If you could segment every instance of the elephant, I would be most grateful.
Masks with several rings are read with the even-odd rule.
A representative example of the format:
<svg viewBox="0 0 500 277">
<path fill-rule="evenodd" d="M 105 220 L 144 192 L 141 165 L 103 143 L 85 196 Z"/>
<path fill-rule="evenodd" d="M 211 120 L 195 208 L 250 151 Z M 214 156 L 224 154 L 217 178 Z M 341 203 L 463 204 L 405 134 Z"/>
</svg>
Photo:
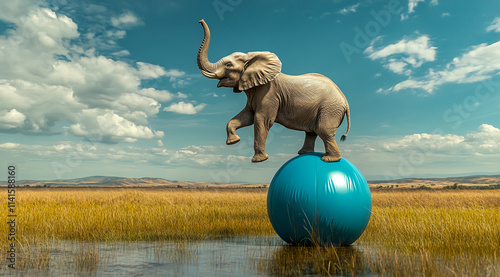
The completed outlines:
<svg viewBox="0 0 500 277">
<path fill-rule="evenodd" d="M 222 58 L 214 64 L 208 61 L 208 50 L 210 42 L 210 30 L 204 20 L 199 20 L 205 34 L 197 55 L 197 63 L 201 72 L 205 77 L 219 80 L 217 87 L 231 87 L 236 94 L 244 90 L 247 97 L 247 102 L 243 110 L 231 119 L 226 125 L 227 137 L 226 144 L 231 145 L 240 141 L 240 137 L 236 134 L 236 130 L 254 124 L 254 155 L 251 162 L 261 162 L 266 160 L 270 157 L 265 152 L 265 146 L 268 133 L 274 123 L 278 123 L 289 129 L 305 131 L 305 141 L 298 154 L 314 152 L 314 147 L 317 136 L 321 137 L 325 147 L 325 153 L 322 157 L 323 162 L 335 162 L 341 159 L 339 149 L 335 141 L 335 133 L 347 115 L 347 132 L 340 138 L 343 142 L 350 131 L 350 111 L 347 99 L 335 83 L 326 76 L 315 73 L 294 76 L 281 73 L 282 63 L 275 54 L 266 51 L 244 53 L 236 52 Z"/>
</svg>

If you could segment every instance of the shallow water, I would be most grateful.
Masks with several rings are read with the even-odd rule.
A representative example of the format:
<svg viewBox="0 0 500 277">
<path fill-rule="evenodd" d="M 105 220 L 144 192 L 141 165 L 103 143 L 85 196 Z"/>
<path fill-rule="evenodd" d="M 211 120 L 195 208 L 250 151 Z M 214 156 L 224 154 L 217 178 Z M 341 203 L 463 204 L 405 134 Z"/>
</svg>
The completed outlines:
<svg viewBox="0 0 500 277">
<path fill-rule="evenodd" d="M 49 247 L 33 247 L 25 257 L 19 257 L 17 263 L 17 269 L 12 270 L 3 266 L 0 275 L 36 276 L 256 276 L 301 275 L 314 276 L 317 265 L 314 261 L 316 255 L 325 255 L 318 252 L 318 248 L 310 248 L 289 246 L 276 236 L 201 241 L 106 243 L 93 243 L 59 242 L 55 243 Z M 349 273 L 351 263 L 364 263 L 357 261 L 367 255 L 367 251 L 355 245 L 350 247 L 338 247 L 331 259 L 339 261 L 348 261 L 343 271 L 341 262 L 334 264 L 345 274 Z M 357 269 L 357 274 L 364 274 Z M 325 266 L 330 266 L 329 261 Z"/>
</svg>

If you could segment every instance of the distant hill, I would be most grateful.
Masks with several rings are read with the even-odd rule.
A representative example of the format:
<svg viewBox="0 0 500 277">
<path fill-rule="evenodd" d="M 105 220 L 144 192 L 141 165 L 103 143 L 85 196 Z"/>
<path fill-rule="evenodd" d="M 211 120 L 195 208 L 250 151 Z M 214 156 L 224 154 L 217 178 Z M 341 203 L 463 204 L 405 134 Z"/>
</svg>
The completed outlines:
<svg viewBox="0 0 500 277">
<path fill-rule="evenodd" d="M 235 187 L 249 188 L 256 187 L 267 187 L 268 184 L 258 183 L 231 183 L 209 182 L 191 182 L 171 180 L 160 178 L 151 178 L 147 177 L 141 178 L 129 178 L 106 176 L 90 176 L 92 177 L 87 177 L 71 179 L 45 181 L 33 180 L 20 180 L 15 183 L 19 186 L 32 187 L 157 187 L 186 188 L 226 187 L 230 188 Z M 0 186 L 7 186 L 7 182 L 3 181 L 0 181 Z"/>
<path fill-rule="evenodd" d="M 377 181 L 369 181 L 370 187 L 381 188 L 413 188 L 425 186 L 431 188 L 440 188 L 448 186 L 451 187 L 455 186 L 466 187 L 478 187 L 496 185 L 500 185 L 500 175 L 475 175 L 473 176 L 458 177 L 438 178 L 407 178 L 395 180 Z"/>
<path fill-rule="evenodd" d="M 33 187 L 156 187 L 179 188 L 262 188 L 268 187 L 269 183 L 230 183 L 208 182 L 193 182 L 170 180 L 159 178 L 128 178 L 108 176 L 93 176 L 71 179 L 46 181 L 32 180 L 20 180 L 16 182 L 18 186 Z M 480 187 L 494 185 L 500 185 L 500 175 L 480 175 L 476 176 L 457 177 L 439 178 L 407 178 L 395 180 L 377 181 L 368 181 L 371 188 L 391 188 L 395 189 L 400 188 L 438 188 L 458 186 L 463 187 Z M 7 182 L 0 180 L 0 186 L 7 186 Z"/>
</svg>

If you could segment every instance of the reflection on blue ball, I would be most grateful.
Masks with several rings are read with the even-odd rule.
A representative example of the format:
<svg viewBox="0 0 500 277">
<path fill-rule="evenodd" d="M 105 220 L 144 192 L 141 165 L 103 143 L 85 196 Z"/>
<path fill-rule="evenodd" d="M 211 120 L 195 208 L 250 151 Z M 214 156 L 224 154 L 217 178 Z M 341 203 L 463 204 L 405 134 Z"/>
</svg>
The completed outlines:
<svg viewBox="0 0 500 277">
<path fill-rule="evenodd" d="M 359 238 L 365 229 L 369 221 L 372 206 L 370 190 L 364 177 L 356 167 L 344 158 L 337 162 L 326 163 L 321 160 L 323 153 L 308 153 L 293 158 L 283 165 L 274 176 L 269 188 L 267 200 L 268 215 L 275 231 L 284 241 L 294 244 L 308 244 L 317 243 L 327 245 L 349 245 Z"/>
</svg>

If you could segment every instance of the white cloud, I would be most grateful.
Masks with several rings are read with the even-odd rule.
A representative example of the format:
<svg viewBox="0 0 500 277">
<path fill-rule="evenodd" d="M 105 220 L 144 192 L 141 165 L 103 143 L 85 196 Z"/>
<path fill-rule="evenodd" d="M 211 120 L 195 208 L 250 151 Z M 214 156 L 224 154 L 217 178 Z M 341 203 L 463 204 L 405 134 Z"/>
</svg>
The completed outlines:
<svg viewBox="0 0 500 277">
<path fill-rule="evenodd" d="M 435 58 L 436 50 L 435 52 L 436 47 L 432 47 L 429 42 L 430 40 L 427 35 L 423 35 L 414 40 L 403 39 L 395 44 L 391 44 L 380 49 L 375 51 L 372 45 L 364 52 L 370 53 L 369 57 L 374 60 L 387 57 L 396 54 L 406 54 L 416 59 L 424 61 L 433 61 Z"/>
<path fill-rule="evenodd" d="M 428 74 L 418 79 L 413 78 L 400 82 L 388 90 L 395 92 L 406 89 L 422 89 L 431 94 L 437 87 L 447 83 L 472 83 L 488 79 L 500 72 L 500 41 L 489 45 L 484 43 L 479 45 L 473 46 L 472 49 L 460 56 L 455 58 L 442 70 L 438 71 L 430 70 Z"/>
<path fill-rule="evenodd" d="M 0 131 L 7 129 L 14 131 L 30 134 L 43 134 L 50 133 L 51 127 L 58 121 L 76 121 L 78 116 L 74 113 L 86 108 L 84 104 L 78 102 L 75 98 L 71 89 L 61 86 L 42 84 L 37 84 L 33 82 L 17 80 L 0 80 L 0 98 L 3 100 L 0 103 L 0 112 L 8 111 L 12 114 L 12 109 L 15 109 L 18 119 L 22 113 L 24 124 L 20 124 L 8 126 L 0 125 Z"/>
<path fill-rule="evenodd" d="M 55 150 L 56 149 L 58 151 L 63 151 L 67 149 L 70 149 L 71 147 L 71 145 L 66 143 L 60 143 L 62 144 L 55 145 L 53 146 Z"/>
<path fill-rule="evenodd" d="M 394 73 L 401 74 L 409 75 L 411 72 L 411 70 L 406 70 L 405 68 L 407 65 L 407 63 L 395 60 L 396 59 L 390 59 L 386 65 L 385 66 L 390 70 L 394 72 Z"/>
<path fill-rule="evenodd" d="M 338 11 L 338 13 L 343 14 L 354 13 L 356 12 L 358 7 L 359 7 L 360 3 L 356 3 L 358 4 L 355 4 L 351 6 L 346 7 Z"/>
<path fill-rule="evenodd" d="M 174 69 L 166 70 L 162 67 L 160 66 L 142 62 L 137 62 L 138 70 L 139 68 L 139 73 L 142 77 L 146 79 L 151 78 L 155 79 L 163 76 L 170 77 L 170 81 L 172 82 L 181 84 L 183 82 L 181 81 L 177 81 L 177 78 L 185 76 L 185 72 Z"/>
<path fill-rule="evenodd" d="M 424 149 L 432 147 L 433 150 L 437 150 L 436 149 L 449 151 L 456 148 L 460 143 L 464 142 L 465 138 L 461 136 L 450 134 L 444 135 L 421 133 L 423 134 L 418 134 L 408 135 L 396 141 L 383 144 L 383 148 L 388 151 L 395 152 L 408 151 L 420 148 L 420 149 Z"/>
<path fill-rule="evenodd" d="M 166 72 L 164 68 L 160 66 L 142 62 L 137 62 L 139 74 L 144 78 L 156 78 L 167 75 L 166 74 Z"/>
<path fill-rule="evenodd" d="M 177 149 L 171 150 L 164 148 L 161 140 L 157 140 L 158 147 L 153 148 L 149 147 L 145 148 L 128 145 L 121 145 L 117 144 L 104 146 L 100 144 L 67 142 L 61 142 L 51 145 L 33 145 L 21 144 L 9 142 L 0 144 L 0 156 L 12 156 L 15 152 L 16 156 L 27 157 L 31 160 L 40 160 L 45 163 L 49 155 L 52 162 L 58 162 L 67 167 L 71 166 L 68 162 L 68 153 L 71 154 L 73 164 L 78 165 L 84 161 L 87 163 L 91 162 L 108 161 L 119 163 L 128 162 L 153 164 L 157 165 L 186 166 L 190 168 L 196 167 L 201 168 L 213 168 L 225 164 L 233 164 L 241 162 L 250 163 L 250 157 L 221 153 L 221 147 L 217 147 L 208 145 L 193 145 Z"/>
<path fill-rule="evenodd" d="M 180 92 L 177 92 L 176 97 L 179 98 L 187 98 L 189 97 L 185 94 Z"/>
<path fill-rule="evenodd" d="M 418 4 L 419 2 L 423 2 L 426 0 L 409 0 L 408 5 L 408 14 L 413 13 L 415 8 Z"/>
<path fill-rule="evenodd" d="M 207 167 L 230 163 L 232 164 L 240 162 L 247 162 L 249 158 L 244 156 L 238 156 L 230 154 L 226 155 L 218 153 L 214 153 L 219 149 L 213 146 L 197 146 L 193 145 L 174 151 L 169 155 L 165 163 L 172 164 L 177 164 L 179 163 L 186 164 L 186 163 L 191 165 L 196 164 L 203 167 Z"/>
<path fill-rule="evenodd" d="M 450 13 L 449 12 L 445 12 L 440 15 L 443 17 L 449 17 L 450 15 Z"/>
<path fill-rule="evenodd" d="M 112 53 L 113 56 L 122 57 L 130 55 L 130 52 L 127 50 L 122 50 Z"/>
<path fill-rule="evenodd" d="M 196 106 L 191 103 L 187 103 L 182 101 L 181 102 L 175 103 L 171 105 L 168 107 L 164 108 L 164 111 L 168 111 L 183 114 L 196 114 L 202 110 L 202 109 L 207 105 L 203 103 Z"/>
<path fill-rule="evenodd" d="M 137 125 L 133 122 L 122 117 L 110 111 L 108 111 L 102 114 L 97 110 L 86 110 L 83 116 L 87 119 L 85 125 L 78 123 L 70 126 L 69 130 L 73 135 L 87 138 L 98 136 L 100 141 L 111 143 L 115 143 L 123 140 L 127 142 L 134 142 L 138 139 L 145 139 L 162 138 L 165 134 L 161 131 L 152 131 L 149 127 Z"/>
<path fill-rule="evenodd" d="M 163 77 L 178 78 L 183 77 L 186 73 L 173 69 L 166 69 L 158 65 L 141 62 L 131 64 L 98 54 L 101 47 L 106 50 L 116 50 L 113 41 L 124 37 L 126 33 L 122 30 L 109 30 L 111 22 L 106 26 L 96 26 L 97 32 L 87 32 L 85 28 L 92 29 L 89 25 L 82 29 L 69 17 L 53 10 L 37 6 L 38 1 L 1 1 L 0 6 L 0 19 L 12 23 L 0 38 L 0 109 L 0 132 L 15 132 L 34 135 L 60 133 L 67 129 L 71 135 L 86 137 L 97 133 L 103 142 L 115 143 L 121 141 L 134 141 L 138 139 L 157 139 L 163 136 L 163 132 L 152 130 L 148 125 L 148 118 L 156 115 L 160 110 L 160 102 L 168 102 L 177 96 L 165 90 L 143 87 L 142 81 L 146 79 L 155 79 Z M 123 27 L 141 23 L 139 19 L 131 13 L 126 13 L 111 20 L 115 27 Z M 114 51 L 111 57 L 121 57 L 131 54 L 126 50 Z M 105 8 L 95 6 L 88 9 L 105 13 Z M 100 43 L 99 39 L 107 40 L 107 44 Z M 78 30 L 85 30 L 82 36 Z"/>
<path fill-rule="evenodd" d="M 171 69 L 165 72 L 166 77 L 167 76 L 174 77 L 181 77 L 185 75 L 185 72 L 177 70 L 178 69 Z"/>
<path fill-rule="evenodd" d="M 478 131 L 473 133 L 467 134 L 466 139 L 466 143 L 468 144 L 468 148 L 474 150 L 476 154 L 489 154 L 496 153 L 496 154 L 500 153 L 500 129 L 497 128 L 491 125 L 486 124 L 482 124 L 478 129 Z"/>
<path fill-rule="evenodd" d="M 500 129 L 488 124 L 483 124 L 479 126 L 477 131 L 471 132 L 464 136 L 451 134 L 427 134 L 427 133 L 408 135 L 401 139 L 383 144 L 383 149 L 387 151 L 400 153 L 405 152 L 411 152 L 417 150 L 424 152 L 428 152 L 444 154 L 451 156 L 455 154 L 466 155 L 482 155 L 491 154 L 500 155 Z"/>
<path fill-rule="evenodd" d="M 378 49 L 374 49 L 374 45 L 382 39 L 379 37 L 374 39 L 368 48 L 364 51 L 371 60 L 381 60 L 385 67 L 398 74 L 403 74 L 408 75 L 413 71 L 407 67 L 419 68 L 424 62 L 434 61 L 436 54 L 436 48 L 431 45 L 429 37 L 427 35 L 423 35 L 413 40 L 407 39 L 403 39 L 397 42 Z"/>
<path fill-rule="evenodd" d="M 134 14 L 131 12 L 127 12 L 117 17 L 112 17 L 111 19 L 111 23 L 114 27 L 119 28 L 123 28 L 130 27 L 138 25 L 142 23 L 138 17 Z"/>
<path fill-rule="evenodd" d="M 14 149 L 20 147 L 21 145 L 17 143 L 12 143 L 8 142 L 6 143 L 0 144 L 0 148 L 9 149 Z"/>
<path fill-rule="evenodd" d="M 170 81 L 174 83 L 174 84 L 181 85 L 181 86 L 187 84 L 187 80 L 190 80 L 190 78 L 187 78 L 186 80 L 178 80 L 178 78 L 183 77 L 185 74 L 185 72 L 174 69 L 170 69 L 170 70 L 165 71 L 165 76 L 166 76 L 170 77 Z"/>
<path fill-rule="evenodd" d="M 126 36 L 126 31 L 122 30 L 108 30 L 105 34 L 108 38 L 113 40 L 122 39 Z"/>
<path fill-rule="evenodd" d="M 168 91 L 166 90 L 157 90 L 154 88 L 147 88 L 139 91 L 139 93 L 145 96 L 156 100 L 160 102 L 167 102 L 173 99 L 174 97 L 174 95 Z"/>
<path fill-rule="evenodd" d="M 24 124 L 26 117 L 23 113 L 18 112 L 15 108 L 7 112 L 5 111 L 0 111 L 0 128 L 4 129 L 21 128 Z"/>
<path fill-rule="evenodd" d="M 212 152 L 216 152 L 221 147 L 218 147 L 210 145 L 191 145 L 184 148 L 182 149 L 185 150 L 190 151 L 196 153 L 203 153 Z"/>
<path fill-rule="evenodd" d="M 99 41 L 95 32 L 87 32 L 82 35 L 77 31 L 82 29 L 70 18 L 50 9 L 37 6 L 38 1 L 2 1 L 0 5 L 0 19 L 12 23 L 0 38 L 0 105 L 0 132 L 15 132 L 34 135 L 60 133 L 65 130 L 74 135 L 83 137 L 96 136 L 103 142 L 135 141 L 139 139 L 158 139 L 163 137 L 163 132 L 152 130 L 148 125 L 148 118 L 156 115 L 160 110 L 160 102 L 166 102 L 185 95 L 176 95 L 164 90 L 159 90 L 142 86 L 142 80 L 165 77 L 176 78 L 184 77 L 185 73 L 181 71 L 143 62 L 132 64 L 99 55 L 99 47 L 108 50 L 113 41 L 124 37 L 126 33 L 122 30 L 109 30 L 111 22 L 106 26 L 95 26 L 109 43 L 105 45 Z M 141 23 L 132 13 L 126 13 L 111 20 L 117 28 Z M 118 58 L 131 54 L 126 50 L 122 50 L 110 55 Z M 106 12 L 105 8 L 96 6 L 87 8 L 100 12 Z M 192 107 L 196 111 L 203 107 Z"/>
<path fill-rule="evenodd" d="M 489 172 L 493 174 L 499 174 L 498 162 L 500 158 L 500 128 L 487 124 L 482 124 L 476 130 L 470 131 L 466 135 L 447 133 L 437 129 L 430 133 L 418 133 L 400 137 L 375 137 L 363 138 L 351 141 L 348 145 L 339 146 L 342 155 L 356 165 L 365 176 L 379 176 L 368 179 L 394 179 L 419 176 L 424 177 L 440 176 L 441 177 L 448 176 Z"/>
<path fill-rule="evenodd" d="M 142 112 L 148 116 L 152 116 L 158 113 L 161 105 L 155 100 L 151 98 L 147 97 L 134 93 L 123 93 L 117 98 L 113 101 L 111 106 L 115 112 L 119 112 L 124 113 L 133 111 L 136 112 Z"/>
<path fill-rule="evenodd" d="M 157 140 L 157 146 L 160 147 L 164 147 L 164 145 L 162 141 L 163 140 Z"/>
<path fill-rule="evenodd" d="M 493 31 L 496 32 L 500 32 L 500 17 L 496 17 L 486 29 L 487 32 Z"/>
<path fill-rule="evenodd" d="M 405 20 L 408 19 L 409 15 L 415 12 L 415 8 L 419 5 L 420 2 L 425 2 L 425 0 L 409 0 L 408 3 L 408 12 L 406 13 L 402 13 L 401 16 L 401 20 Z M 438 0 L 430 0 L 430 5 L 438 5 Z"/>
<path fill-rule="evenodd" d="M 33 9 L 37 8 L 37 0 L 18 0 L 16 1 L 2 1 L 0 12 L 0 19 L 10 22 L 17 22 L 20 18 L 24 16 Z"/>
<path fill-rule="evenodd" d="M 29 10 L 29 13 L 17 19 L 15 23 L 16 28 L 7 30 L 6 35 L 0 35 L 0 61 L 2 65 L 0 68 L 0 78 L 25 79 L 30 78 L 39 81 L 43 81 L 45 73 L 52 65 L 54 55 L 67 56 L 70 52 L 64 45 L 67 40 L 78 37 L 77 25 L 68 17 L 61 15 L 56 15 L 53 11 L 43 8 Z M 0 4 L 1 11 L 3 4 L 10 1 L 5 1 Z"/>
<path fill-rule="evenodd" d="M 145 96 L 153 99 L 159 102 L 167 102 L 172 100 L 176 98 L 183 99 L 185 99 L 189 97 L 185 94 L 180 92 L 175 93 L 175 94 L 170 92 L 166 90 L 159 90 L 152 88 L 147 88 L 139 91 L 139 93 Z"/>
</svg>

